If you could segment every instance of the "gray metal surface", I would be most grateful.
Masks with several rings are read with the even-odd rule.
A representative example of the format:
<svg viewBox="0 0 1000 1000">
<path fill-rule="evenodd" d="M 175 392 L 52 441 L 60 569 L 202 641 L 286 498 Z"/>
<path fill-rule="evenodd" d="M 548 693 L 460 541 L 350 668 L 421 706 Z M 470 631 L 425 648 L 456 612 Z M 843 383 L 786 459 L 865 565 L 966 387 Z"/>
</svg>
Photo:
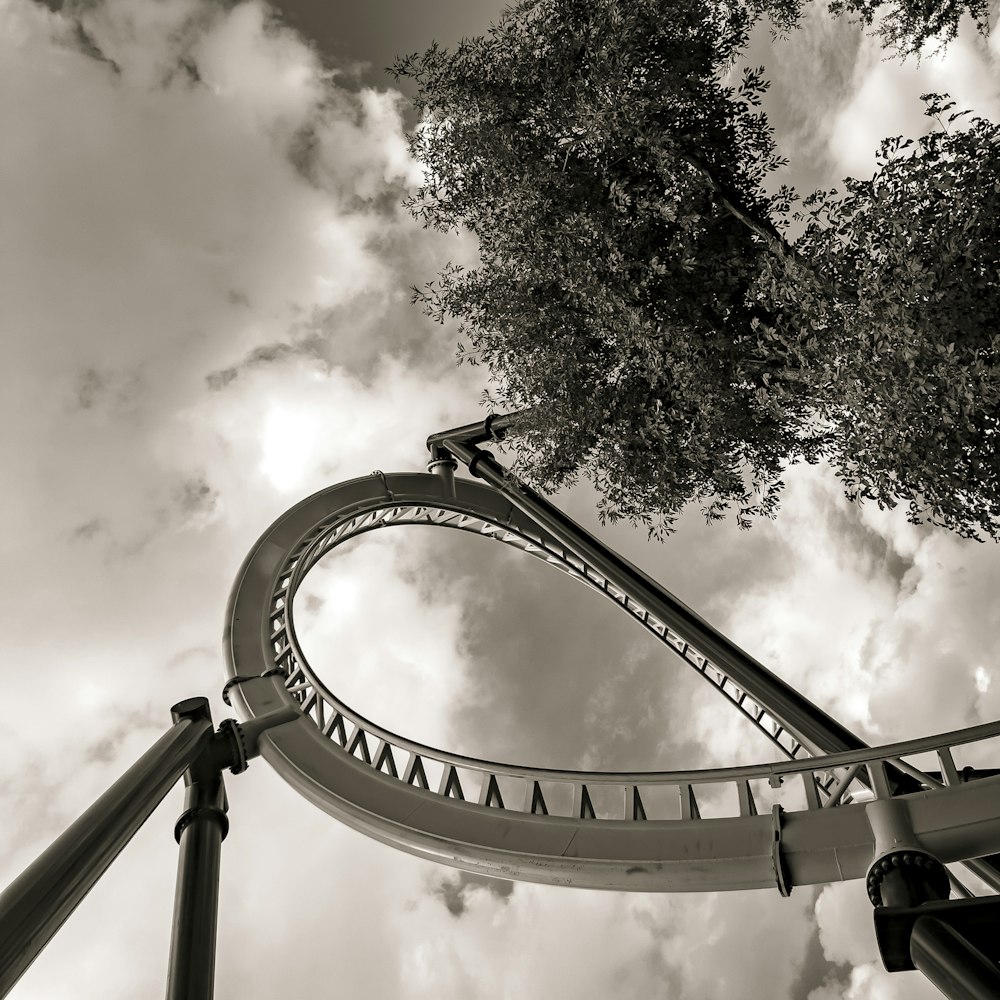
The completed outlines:
<svg viewBox="0 0 1000 1000">
<path fill-rule="evenodd" d="M 292 691 L 298 682 L 316 696 L 321 712 L 324 703 L 340 711 L 345 725 L 363 723 L 370 733 L 377 729 L 329 692 L 307 663 L 296 638 L 291 601 L 305 574 L 326 554 L 357 535 L 386 527 L 410 524 L 429 524 L 479 535 L 519 549 L 576 579 L 622 609 L 686 666 L 696 671 L 734 706 L 755 729 L 783 753 L 799 760 L 811 756 L 815 748 L 797 737 L 794 725 L 763 698 L 774 691 L 757 692 L 739 684 L 688 635 L 675 631 L 636 598 L 625 593 L 594 566 L 580 558 L 495 490 L 476 482 L 456 478 L 454 495 L 447 491 L 438 476 L 412 473 L 366 476 L 317 493 L 284 514 L 266 533 L 269 544 L 282 546 L 280 565 L 273 566 L 275 589 L 267 595 L 274 652 L 271 665 L 287 673 Z M 820 751 L 855 749 L 861 742 L 856 740 Z M 250 562 L 249 557 L 237 578 L 242 579 Z M 759 676 L 774 676 L 759 666 Z"/>
<path fill-rule="evenodd" d="M 172 726 L 134 765 L 60 836 L 55 842 L 0 895 L 0 997 L 5 996 L 198 754 L 202 751 L 212 737 L 211 720 L 185 718 Z"/>
<path fill-rule="evenodd" d="M 220 755 L 209 752 L 200 755 L 184 773 L 185 795 L 184 809 L 174 831 L 180 848 L 168 966 L 166 1000 L 212 1000 L 214 993 L 219 886 L 222 842 L 228 830 L 226 791 L 222 775 Z M 184 714 L 188 717 L 198 716 L 212 723 L 208 699 L 190 699 Z M 174 708 L 175 721 L 182 717 Z"/>
<path fill-rule="evenodd" d="M 947 923 L 933 916 L 921 916 L 914 922 L 910 943 L 911 957 L 915 968 L 922 972 L 949 1000 L 996 1000 L 1000 995 L 1000 968 Z"/>
<path fill-rule="evenodd" d="M 229 676 L 255 676 L 234 688 L 235 703 L 248 718 L 296 706 L 301 718 L 260 737 L 261 754 L 300 792 L 346 824 L 395 847 L 468 870 L 521 879 L 594 888 L 684 891 L 790 886 L 864 877 L 873 857 L 874 839 L 864 804 L 850 804 L 861 772 L 877 796 L 890 794 L 885 768 L 904 764 L 914 776 L 923 773 L 902 757 L 936 750 L 945 781 L 922 780 L 921 791 L 903 796 L 918 842 L 944 862 L 977 856 L 1000 848 L 1000 777 L 963 785 L 949 782 L 955 771 L 950 748 L 1000 734 L 1000 724 L 882 748 L 862 748 L 826 757 L 744 768 L 689 772 L 580 772 L 511 766 L 462 756 L 426 746 L 389 731 L 353 711 L 324 686 L 304 658 L 294 633 L 293 596 L 308 570 L 336 546 L 367 531 L 398 524 L 435 524 L 485 535 L 538 556 L 614 601 L 717 687 L 785 752 L 799 757 L 800 747 L 780 741 L 785 729 L 699 650 L 619 590 L 491 488 L 456 479 L 454 496 L 443 478 L 419 474 L 376 475 L 326 489 L 285 512 L 258 541 L 240 570 L 227 610 L 226 653 Z M 718 801 L 720 789 L 727 794 L 733 811 L 702 820 L 699 802 Z M 802 807 L 794 808 L 781 790 L 784 781 L 797 787 Z"/>
</svg>

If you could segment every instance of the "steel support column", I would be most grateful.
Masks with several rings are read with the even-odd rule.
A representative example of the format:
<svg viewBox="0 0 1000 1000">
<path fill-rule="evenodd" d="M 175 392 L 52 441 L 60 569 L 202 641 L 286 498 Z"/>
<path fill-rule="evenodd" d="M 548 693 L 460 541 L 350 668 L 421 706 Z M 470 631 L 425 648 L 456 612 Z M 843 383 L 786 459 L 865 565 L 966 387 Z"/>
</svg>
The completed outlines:
<svg viewBox="0 0 1000 1000">
<path fill-rule="evenodd" d="M 167 793 L 172 785 L 199 755 L 212 736 L 211 720 L 184 717 L 176 720 L 174 725 L 0 895 L 0 997 L 5 996 Z"/>
<path fill-rule="evenodd" d="M 1000 968 L 949 925 L 936 917 L 920 916 L 914 923 L 910 940 L 910 953 L 914 966 L 920 971 L 950 1000 L 996 1000 L 1000 995 Z"/>
<path fill-rule="evenodd" d="M 222 776 L 220 755 L 207 748 L 185 772 L 185 808 L 176 825 L 175 834 L 180 846 L 166 995 L 167 1000 L 212 1000 L 214 988 L 221 850 L 222 842 L 228 830 L 226 793 Z M 212 726 L 208 699 L 196 698 L 180 704 L 173 709 L 175 719 L 187 717 L 206 720 Z"/>
</svg>

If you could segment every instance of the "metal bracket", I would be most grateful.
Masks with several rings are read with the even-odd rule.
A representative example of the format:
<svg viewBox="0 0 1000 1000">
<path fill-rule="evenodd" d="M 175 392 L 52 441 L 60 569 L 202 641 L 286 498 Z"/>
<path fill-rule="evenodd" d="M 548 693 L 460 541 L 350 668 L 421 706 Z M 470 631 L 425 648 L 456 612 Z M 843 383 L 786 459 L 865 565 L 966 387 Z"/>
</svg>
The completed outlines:
<svg viewBox="0 0 1000 1000">
<path fill-rule="evenodd" d="M 505 428 L 494 432 L 493 425 L 495 420 L 501 415 L 495 413 L 491 413 L 484 419 L 484 431 L 488 439 L 499 442 L 505 435 Z"/>
<path fill-rule="evenodd" d="M 277 674 L 284 676 L 284 671 L 280 668 L 274 667 L 258 675 L 235 675 L 226 682 L 222 690 L 222 699 L 226 705 L 232 707 L 230 695 L 231 689 L 235 686 L 248 681 Z"/>
<path fill-rule="evenodd" d="M 475 477 L 482 478 L 481 474 L 477 471 L 477 467 L 481 461 L 489 459 L 495 461 L 495 455 L 487 450 L 475 449 L 475 453 L 468 466 L 470 473 Z"/>
<path fill-rule="evenodd" d="M 394 502 L 395 498 L 387 482 L 385 474 L 380 470 L 373 470 L 371 474 L 374 477 L 378 478 L 382 484 L 388 499 Z"/>
<path fill-rule="evenodd" d="M 505 414 L 491 413 L 482 421 L 453 428 L 430 435 L 427 439 L 426 445 L 434 458 L 440 457 L 438 453 L 444 444 L 450 440 L 473 446 L 488 441 L 501 441 L 520 418 L 529 413 L 528 409 Z"/>
<path fill-rule="evenodd" d="M 181 814 L 176 823 L 174 833 L 176 841 L 179 845 L 183 831 L 195 821 L 202 818 L 215 818 L 220 825 L 223 841 L 229 832 L 229 821 L 227 815 L 222 809 L 212 806 L 197 806 L 187 810 Z"/>
<path fill-rule="evenodd" d="M 225 719 L 220 724 L 217 731 L 217 735 L 226 741 L 230 751 L 228 768 L 234 775 L 244 772 L 248 766 L 248 749 L 242 726 L 235 719 Z"/>
<path fill-rule="evenodd" d="M 777 887 L 781 896 L 786 897 L 790 896 L 793 886 L 781 850 L 781 818 L 783 811 L 781 804 L 775 804 L 772 808 L 773 837 L 772 846 L 772 861 Z"/>
<path fill-rule="evenodd" d="M 455 479 L 455 473 L 458 467 L 458 463 L 452 455 L 440 448 L 435 448 L 431 458 L 426 467 L 428 472 L 438 476 L 442 480 L 444 495 L 452 499 L 456 496 Z"/>
<path fill-rule="evenodd" d="M 222 700 L 228 706 L 232 707 L 232 703 L 230 699 L 230 692 L 233 687 L 246 681 L 253 679 L 251 675 L 236 675 L 229 679 L 224 685 L 222 689 Z"/>
</svg>

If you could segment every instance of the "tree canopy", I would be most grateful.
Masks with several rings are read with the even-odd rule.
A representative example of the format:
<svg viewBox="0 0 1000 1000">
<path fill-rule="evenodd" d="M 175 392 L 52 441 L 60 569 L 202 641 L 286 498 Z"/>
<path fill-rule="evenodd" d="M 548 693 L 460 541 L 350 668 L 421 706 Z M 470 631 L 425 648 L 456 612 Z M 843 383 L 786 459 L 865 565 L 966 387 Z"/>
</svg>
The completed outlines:
<svg viewBox="0 0 1000 1000">
<path fill-rule="evenodd" d="M 806 231 L 792 243 L 783 235 L 798 206 L 794 192 L 764 186 L 781 162 L 759 100 L 766 87 L 762 70 L 747 69 L 735 86 L 724 80 L 758 12 L 745 7 L 693 0 L 671 5 L 669 18 L 655 0 L 530 0 L 510 9 L 486 37 L 465 40 L 453 53 L 438 47 L 396 62 L 396 72 L 415 81 L 422 121 L 410 141 L 427 177 L 409 207 L 427 226 L 467 229 L 479 239 L 480 263 L 472 269 L 451 266 L 416 294 L 431 315 L 459 319 L 464 358 L 490 366 L 496 409 L 523 409 L 521 473 L 544 488 L 556 487 L 584 471 L 599 487 L 604 515 L 638 520 L 663 531 L 692 499 L 713 519 L 733 507 L 742 525 L 776 508 L 783 469 L 793 461 L 832 458 L 852 496 L 911 501 L 911 511 L 969 533 L 991 529 L 997 507 L 981 506 L 998 484 L 955 498 L 956 477 L 996 458 L 992 328 L 996 331 L 996 127 L 978 120 L 964 131 L 933 133 L 914 148 L 888 144 L 873 182 L 851 182 L 846 195 L 818 192 L 802 203 Z M 953 244 L 948 264 L 934 253 Z"/>
<path fill-rule="evenodd" d="M 809 224 L 795 248 L 827 282 L 819 295 L 804 294 L 788 279 L 760 289 L 779 321 L 765 333 L 779 344 L 810 330 L 824 352 L 810 378 L 821 388 L 816 405 L 832 435 L 828 448 L 852 499 L 873 499 L 886 506 L 904 499 L 913 519 L 940 524 L 972 537 L 978 532 L 996 537 L 1000 511 L 1000 155 L 1000 126 L 976 117 L 959 129 L 963 117 L 943 95 L 926 94 L 927 113 L 939 127 L 918 140 L 889 139 L 882 144 L 872 180 L 847 180 L 845 195 L 817 192 L 809 201 Z"/>
<path fill-rule="evenodd" d="M 867 28 L 876 27 L 876 33 L 885 46 L 904 56 L 911 54 L 919 55 L 926 47 L 939 48 L 956 39 L 962 18 L 969 16 L 980 33 L 987 33 L 990 8 L 988 0 L 900 0 L 887 4 L 880 0 L 830 0 L 829 9 L 835 14 L 841 14 L 859 22 Z M 801 11 L 800 7 L 790 19 L 793 24 Z"/>
</svg>

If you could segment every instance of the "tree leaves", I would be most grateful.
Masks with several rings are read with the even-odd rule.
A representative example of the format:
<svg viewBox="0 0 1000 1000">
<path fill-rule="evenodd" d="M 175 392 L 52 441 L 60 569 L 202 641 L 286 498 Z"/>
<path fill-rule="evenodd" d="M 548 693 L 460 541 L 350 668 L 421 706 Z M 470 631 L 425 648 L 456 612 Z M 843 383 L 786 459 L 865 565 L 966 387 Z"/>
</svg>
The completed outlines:
<svg viewBox="0 0 1000 1000">
<path fill-rule="evenodd" d="M 966 14 L 972 19 L 978 31 L 984 35 L 989 31 L 989 0 L 901 0 L 888 4 L 880 0 L 832 0 L 828 7 L 834 15 L 845 15 L 867 27 L 877 26 L 876 33 L 885 47 L 895 50 L 902 57 L 920 54 L 930 43 L 937 42 L 941 49 L 956 38 L 961 20 Z"/>
<path fill-rule="evenodd" d="M 787 186 L 767 195 L 763 182 L 780 164 L 767 120 L 756 108 L 766 85 L 761 68 L 746 70 L 737 89 L 723 82 L 733 57 L 745 43 L 752 11 L 695 0 L 680 0 L 665 19 L 656 0 L 526 0 L 506 13 L 487 36 L 398 61 L 396 71 L 416 81 L 423 120 L 410 142 L 428 178 L 408 206 L 427 227 L 467 229 L 479 238 L 479 265 L 466 269 L 451 265 L 413 296 L 435 320 L 457 319 L 463 342 L 459 358 L 489 367 L 493 408 L 532 410 L 520 431 L 519 472 L 542 489 L 558 488 L 583 472 L 599 487 L 603 516 L 643 522 L 662 535 L 687 503 L 696 501 L 710 520 L 732 511 L 741 525 L 776 511 L 784 468 L 797 461 L 833 460 L 849 497 L 910 505 L 911 514 L 968 534 L 994 534 L 1000 503 L 996 416 L 999 412 L 997 295 L 1000 204 L 996 126 L 955 114 L 945 95 L 927 95 L 928 110 L 943 126 L 917 143 L 895 139 L 882 143 L 875 177 L 800 198 Z M 794 217 L 806 228 L 792 246 L 783 235 Z"/>
<path fill-rule="evenodd" d="M 1000 511 L 1000 367 L 1000 161 L 1000 128 L 975 117 L 964 131 L 936 131 L 915 142 L 892 138 L 881 145 L 876 175 L 869 181 L 850 181 L 845 196 L 822 192 L 796 249 L 832 282 L 827 296 L 797 299 L 794 286 L 761 290 L 780 293 L 781 324 L 797 330 L 807 323 L 825 329 L 827 386 L 816 397 L 819 413 L 835 434 L 828 452 L 853 498 L 869 497 L 888 507 L 905 500 L 911 517 L 943 525 L 967 537 L 998 536 L 996 517 Z M 924 94 L 929 116 L 939 120 L 954 105 L 944 95 Z"/>
</svg>

